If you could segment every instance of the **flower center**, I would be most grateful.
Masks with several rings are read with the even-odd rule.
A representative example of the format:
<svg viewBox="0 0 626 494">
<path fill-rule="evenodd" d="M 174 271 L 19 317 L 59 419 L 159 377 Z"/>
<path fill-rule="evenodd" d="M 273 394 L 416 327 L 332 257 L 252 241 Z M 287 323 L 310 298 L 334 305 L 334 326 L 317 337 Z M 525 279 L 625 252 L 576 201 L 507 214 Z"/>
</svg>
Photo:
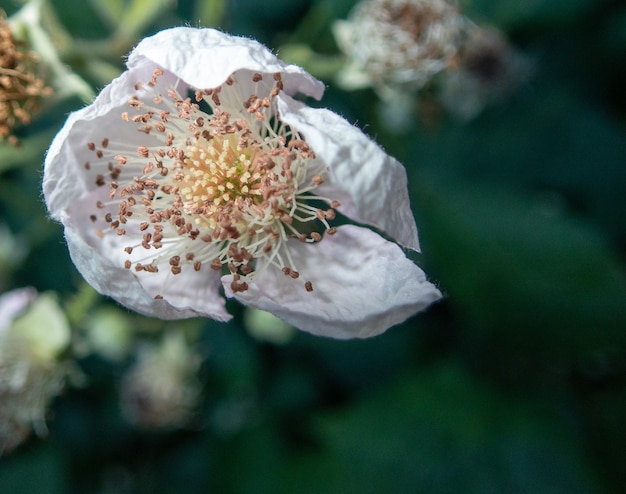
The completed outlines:
<svg viewBox="0 0 626 494">
<path fill-rule="evenodd" d="M 97 187 L 109 185 L 108 200 L 96 203 L 101 213 L 90 217 L 95 224 L 108 223 L 108 228 L 97 228 L 100 237 L 114 233 L 130 240 L 124 249 L 128 257 L 123 265 L 138 272 L 154 273 L 166 265 L 174 276 L 186 269 L 201 270 L 204 265 L 233 274 L 232 291 L 246 291 L 250 280 L 263 269 L 273 265 L 295 280 L 300 276 L 288 249 L 290 241 L 318 242 L 324 233 L 333 234 L 336 230 L 328 223 L 335 218 L 334 210 L 340 203 L 310 193 L 325 180 L 326 168 L 299 134 L 281 122 L 274 100 L 282 89 L 280 74 L 275 74 L 272 87 L 262 83 L 263 75 L 252 74 L 254 93 L 246 96 L 234 76 L 217 88 L 195 91 L 195 102 L 180 95 L 175 87 L 164 88 L 160 81 L 163 71 L 157 69 L 147 87 L 141 84 L 135 86 L 142 97 L 136 96 L 129 101 L 131 111 L 122 113 L 122 119 L 140 131 L 130 137 L 127 143 L 103 139 L 100 148 L 93 142 L 86 144 L 95 155 L 96 161 L 84 163 L 88 173 L 94 173 Z M 132 137 L 138 136 L 136 152 L 128 153 L 123 150 L 134 149 Z M 200 109 L 200 103 L 210 106 L 208 113 Z M 304 286 L 310 292 L 313 286 L 307 281 Z M 258 260 L 263 260 L 262 268 L 257 269 Z"/>
</svg>

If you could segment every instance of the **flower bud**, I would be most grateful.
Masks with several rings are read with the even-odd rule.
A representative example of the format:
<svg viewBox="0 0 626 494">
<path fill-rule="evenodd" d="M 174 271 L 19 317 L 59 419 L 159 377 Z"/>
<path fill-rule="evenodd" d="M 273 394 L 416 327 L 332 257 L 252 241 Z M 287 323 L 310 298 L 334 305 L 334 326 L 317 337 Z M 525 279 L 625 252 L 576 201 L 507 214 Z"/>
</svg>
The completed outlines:
<svg viewBox="0 0 626 494">
<path fill-rule="evenodd" d="M 13 291 L 0 296 L 0 453 L 11 450 L 25 439 L 33 428 L 38 436 L 46 433 L 45 417 L 46 409 L 54 397 L 60 393 L 65 384 L 69 369 L 69 364 L 61 359 L 61 355 L 70 343 L 70 328 L 53 295 L 49 294 L 38 295 L 34 289 L 26 288 Z"/>
<path fill-rule="evenodd" d="M 123 379 L 120 399 L 123 413 L 129 422 L 140 427 L 149 429 L 182 427 L 189 419 L 200 395 L 200 385 L 195 374 L 200 364 L 200 357 L 189 348 L 182 333 L 169 333 L 160 344 L 148 344 L 140 348 L 137 361 Z"/>
</svg>

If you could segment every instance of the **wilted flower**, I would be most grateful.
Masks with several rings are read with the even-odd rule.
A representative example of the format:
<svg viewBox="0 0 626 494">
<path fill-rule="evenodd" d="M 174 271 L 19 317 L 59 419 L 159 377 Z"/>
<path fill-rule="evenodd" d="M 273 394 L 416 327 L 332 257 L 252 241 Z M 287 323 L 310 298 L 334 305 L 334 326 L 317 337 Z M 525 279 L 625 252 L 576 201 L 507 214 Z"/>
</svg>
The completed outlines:
<svg viewBox="0 0 626 494">
<path fill-rule="evenodd" d="M 120 398 L 123 413 L 131 423 L 146 428 L 166 428 L 183 426 L 189 420 L 200 395 L 200 385 L 196 375 L 200 362 L 199 356 L 192 351 L 185 341 L 182 332 L 169 333 L 160 344 L 147 344 L 139 349 L 137 362 L 123 378 Z"/>
<path fill-rule="evenodd" d="M 457 7 L 446 0 L 362 0 L 351 12 L 347 21 L 337 21 L 334 26 L 334 33 L 339 47 L 349 60 L 346 69 L 340 73 L 339 82 L 348 89 L 371 86 L 378 90 L 383 98 L 392 97 L 395 91 L 412 91 L 420 88 L 430 81 L 432 77 L 454 63 L 462 40 L 465 20 L 459 13 Z"/>
<path fill-rule="evenodd" d="M 8 138 L 16 142 L 12 132 L 16 126 L 30 123 L 32 115 L 39 110 L 42 98 L 49 96 L 53 92 L 40 77 L 40 70 L 38 66 L 39 59 L 38 55 L 31 51 L 14 37 L 11 27 L 6 21 L 5 13 L 0 9 L 0 140 Z"/>
<path fill-rule="evenodd" d="M 269 311 L 296 327 L 317 334 L 341 338 L 373 336 L 408 317 L 442 296 L 398 246 L 364 226 L 336 225 L 338 212 L 359 223 L 374 226 L 405 247 L 418 251 L 417 229 L 410 209 L 405 169 L 356 128 L 329 110 L 311 108 L 291 97 L 297 93 L 320 99 L 324 85 L 296 66 L 284 64 L 259 43 L 208 29 L 174 28 L 143 40 L 128 57 L 128 70 L 104 89 L 92 105 L 71 115 L 52 144 L 45 161 L 44 194 L 51 215 L 62 222 L 73 261 L 90 285 L 141 313 L 171 319 L 201 315 L 224 321 L 230 319 L 218 288 L 247 305 Z"/>
<path fill-rule="evenodd" d="M 0 453 L 11 450 L 25 439 L 33 428 L 38 435 L 46 433 L 45 418 L 46 409 L 52 399 L 63 389 L 68 372 L 68 365 L 60 360 L 60 354 L 67 348 L 70 338 L 69 326 L 53 296 L 45 294 L 39 296 L 34 289 L 26 288 L 6 293 L 0 297 Z"/>
<path fill-rule="evenodd" d="M 469 31 L 467 40 L 459 54 L 459 65 L 453 70 L 446 71 L 442 78 L 440 92 L 440 98 L 447 111 L 464 120 L 468 120 L 476 116 L 488 105 L 501 100 L 510 95 L 527 80 L 530 70 L 530 61 L 514 49 L 503 34 L 494 28 L 475 27 Z"/>
</svg>

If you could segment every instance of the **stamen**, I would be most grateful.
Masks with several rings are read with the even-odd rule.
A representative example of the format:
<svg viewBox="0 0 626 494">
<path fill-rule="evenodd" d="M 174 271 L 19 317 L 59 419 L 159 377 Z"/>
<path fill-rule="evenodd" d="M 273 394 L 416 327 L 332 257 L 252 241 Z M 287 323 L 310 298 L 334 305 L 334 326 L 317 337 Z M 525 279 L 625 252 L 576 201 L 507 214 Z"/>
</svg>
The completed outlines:
<svg viewBox="0 0 626 494">
<path fill-rule="evenodd" d="M 162 266 L 177 276 L 187 269 L 198 272 L 205 263 L 213 270 L 229 272 L 234 276 L 230 287 L 235 293 L 247 290 L 251 280 L 266 268 L 278 268 L 290 279 L 298 279 L 300 275 L 290 253 L 290 244 L 296 239 L 318 243 L 335 229 L 330 224 L 340 203 L 309 193 L 323 183 L 326 168 L 301 135 L 280 120 L 274 99 L 283 88 L 280 74 L 272 75 L 276 85 L 267 93 L 242 94 L 243 88 L 233 76 L 221 87 L 192 90 L 194 101 L 179 94 L 177 86 L 164 87 L 160 79 L 164 71 L 156 70 L 148 84 L 137 84 L 137 94 L 128 101 L 129 110 L 122 113 L 122 120 L 140 133 L 146 132 L 146 123 L 158 118 L 150 143 L 124 144 L 103 136 L 101 150 L 91 141 L 86 146 L 95 156 L 90 168 L 102 171 L 104 165 L 109 173 L 93 174 L 97 186 L 109 185 L 110 200 L 95 205 L 104 211 L 95 221 L 103 237 L 111 231 L 130 240 L 124 250 L 129 257 L 123 262 L 126 269 L 133 267 L 136 273 L 157 273 Z M 250 76 L 254 84 L 264 79 L 261 73 Z M 327 210 L 314 206 L 309 201 L 331 205 Z M 206 114 L 198 104 L 204 102 L 212 109 Z M 314 288 L 308 280 L 304 288 L 310 292 Z M 255 91 L 261 91 L 263 86 L 255 84 Z M 99 222 L 108 223 L 108 228 L 103 228 Z"/>
</svg>

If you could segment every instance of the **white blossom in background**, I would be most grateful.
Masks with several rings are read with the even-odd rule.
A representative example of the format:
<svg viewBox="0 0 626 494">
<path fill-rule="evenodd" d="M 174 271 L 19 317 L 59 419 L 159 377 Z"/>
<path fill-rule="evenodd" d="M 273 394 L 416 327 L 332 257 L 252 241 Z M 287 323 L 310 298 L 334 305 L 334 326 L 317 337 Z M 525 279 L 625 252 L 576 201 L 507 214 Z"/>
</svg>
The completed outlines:
<svg viewBox="0 0 626 494">
<path fill-rule="evenodd" d="M 392 99 L 397 92 L 411 92 L 422 88 L 437 74 L 454 64 L 464 33 L 465 20 L 454 3 L 444 0 L 363 0 L 356 5 L 346 21 L 337 21 L 332 28 L 340 50 L 346 55 L 348 63 L 344 70 L 340 72 L 338 82 L 343 88 L 352 89 L 372 86 L 383 99 Z"/>
<path fill-rule="evenodd" d="M 39 295 L 33 288 L 25 288 L 5 293 L 0 296 L 0 454 L 11 450 L 29 436 L 32 429 L 37 435 L 44 435 L 46 431 L 45 416 L 46 410 L 53 398 L 61 392 L 68 376 L 69 365 L 61 359 L 62 352 L 67 349 L 70 342 L 70 330 L 64 315 L 52 295 L 45 294 Z"/>
<path fill-rule="evenodd" d="M 473 27 L 468 33 L 467 40 L 459 54 L 459 66 L 444 73 L 440 82 L 439 97 L 446 110 L 453 116 L 466 121 L 475 117 L 487 106 L 501 101 L 512 94 L 527 81 L 531 71 L 531 65 L 529 59 L 514 49 L 510 44 L 503 33 L 494 28 Z"/>
<path fill-rule="evenodd" d="M 182 332 L 168 333 L 162 342 L 145 344 L 139 348 L 136 362 L 123 377 L 121 384 L 120 398 L 122 411 L 129 422 L 143 428 L 174 428 L 184 426 L 190 419 L 200 396 L 201 386 L 196 374 L 201 362 L 200 358 L 187 344 Z"/>
<path fill-rule="evenodd" d="M 366 337 L 378 334 L 438 300 L 442 295 L 398 246 L 419 251 L 416 225 L 409 204 L 405 169 L 359 130 L 329 110 L 311 108 L 293 98 L 297 94 L 320 99 L 325 86 L 297 66 L 284 64 L 258 42 L 209 29 L 173 28 L 144 39 L 128 56 L 128 70 L 103 90 L 92 105 L 72 114 L 49 148 L 45 163 L 43 189 L 50 215 L 63 223 L 72 260 L 88 282 L 98 291 L 139 312 L 166 319 L 204 316 L 223 321 L 230 319 L 221 290 L 244 304 L 273 313 L 293 326 L 315 334 L 339 338 Z M 339 222 L 339 212 L 351 221 L 374 227 L 399 244 L 393 243 L 369 228 Z"/>
</svg>

